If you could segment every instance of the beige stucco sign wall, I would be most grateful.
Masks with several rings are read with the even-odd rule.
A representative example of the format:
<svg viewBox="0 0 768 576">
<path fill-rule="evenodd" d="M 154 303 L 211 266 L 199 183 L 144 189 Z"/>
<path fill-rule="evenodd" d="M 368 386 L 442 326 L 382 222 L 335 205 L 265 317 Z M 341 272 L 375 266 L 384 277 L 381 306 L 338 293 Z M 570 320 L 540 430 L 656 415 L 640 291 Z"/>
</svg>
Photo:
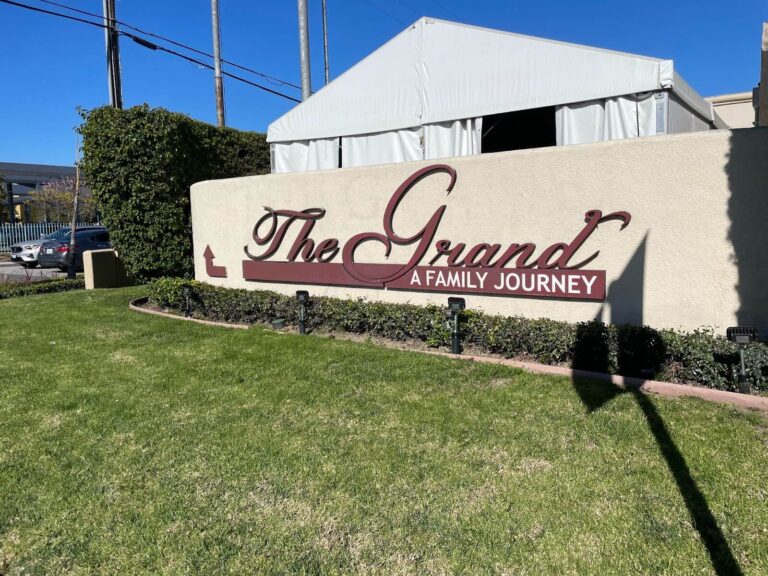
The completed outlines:
<svg viewBox="0 0 768 576">
<path fill-rule="evenodd" d="M 578 321 L 594 319 L 688 329 L 746 324 L 768 330 L 768 190 L 768 130 L 754 129 L 647 138 L 640 140 L 484 155 L 475 157 L 297 174 L 269 175 L 198 183 L 191 189 L 196 279 L 218 285 L 292 293 L 304 287 L 312 294 L 418 303 L 444 303 L 448 294 L 463 293 L 469 307 L 500 314 Z M 441 162 L 446 167 L 425 172 L 420 181 L 408 181 L 414 173 Z M 450 252 L 462 243 L 467 246 L 451 263 L 465 265 L 449 267 Z"/>
</svg>

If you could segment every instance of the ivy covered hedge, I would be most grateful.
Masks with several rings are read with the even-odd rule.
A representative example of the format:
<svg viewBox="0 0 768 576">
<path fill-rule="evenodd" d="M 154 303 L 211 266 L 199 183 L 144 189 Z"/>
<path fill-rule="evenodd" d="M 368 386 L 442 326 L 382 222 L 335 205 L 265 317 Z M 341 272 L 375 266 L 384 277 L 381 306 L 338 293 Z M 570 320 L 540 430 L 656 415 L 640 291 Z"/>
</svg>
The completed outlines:
<svg viewBox="0 0 768 576">
<path fill-rule="evenodd" d="M 706 330 L 683 332 L 625 325 L 608 325 L 595 321 L 574 324 L 546 319 L 498 316 L 467 310 L 461 318 L 461 333 L 464 344 L 483 352 L 548 364 L 564 364 L 576 368 L 687 383 L 727 390 L 735 390 L 739 358 L 737 348 L 724 338 Z M 442 307 L 385 303 L 314 296 L 307 319 L 307 327 L 377 336 L 397 340 L 417 340 L 435 347 L 450 347 L 450 334 L 444 324 Z M 191 286 L 190 306 L 195 316 L 213 320 L 243 323 L 269 322 L 276 318 L 284 318 L 290 324 L 297 324 L 299 311 L 295 298 L 268 291 L 229 289 L 177 278 L 155 280 L 148 286 L 150 302 L 159 307 L 179 312 L 185 309 L 184 284 Z M 768 345 L 757 343 L 746 349 L 749 379 L 756 390 L 768 391 Z"/>
<path fill-rule="evenodd" d="M 103 221 L 110 231 L 112 241 L 125 263 L 128 274 L 137 282 L 168 275 L 190 277 L 193 271 L 189 192 L 191 184 L 204 180 L 267 173 L 270 167 L 269 148 L 264 135 L 217 127 L 193 120 L 187 116 L 162 109 L 151 109 L 145 105 L 123 110 L 104 107 L 83 113 L 84 123 L 80 128 L 83 138 L 83 171 L 87 184 L 96 198 Z"/>
<path fill-rule="evenodd" d="M 15 297 L 39 294 L 53 293 L 85 288 L 85 283 L 83 278 L 70 279 L 58 279 L 46 280 L 30 283 L 14 283 L 0 284 L 0 300 Z"/>
</svg>

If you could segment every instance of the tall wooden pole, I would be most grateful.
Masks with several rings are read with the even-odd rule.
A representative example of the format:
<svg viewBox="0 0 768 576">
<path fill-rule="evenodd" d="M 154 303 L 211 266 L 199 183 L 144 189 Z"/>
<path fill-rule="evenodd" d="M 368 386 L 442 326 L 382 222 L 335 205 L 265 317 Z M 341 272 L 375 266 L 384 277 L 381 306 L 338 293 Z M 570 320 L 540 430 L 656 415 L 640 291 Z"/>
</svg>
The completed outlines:
<svg viewBox="0 0 768 576">
<path fill-rule="evenodd" d="M 103 8 L 105 28 L 105 36 L 107 67 L 109 98 L 110 105 L 117 108 L 123 108 L 122 96 L 121 75 L 119 53 L 119 36 L 116 25 L 115 0 L 103 0 Z"/>
<path fill-rule="evenodd" d="M 75 266 L 76 232 L 79 204 L 80 180 L 80 167 L 79 162 L 76 165 L 76 172 L 74 196 L 73 211 L 71 226 L 69 248 L 67 255 L 68 266 L 67 267 L 67 279 L 73 279 L 76 277 Z"/>
</svg>

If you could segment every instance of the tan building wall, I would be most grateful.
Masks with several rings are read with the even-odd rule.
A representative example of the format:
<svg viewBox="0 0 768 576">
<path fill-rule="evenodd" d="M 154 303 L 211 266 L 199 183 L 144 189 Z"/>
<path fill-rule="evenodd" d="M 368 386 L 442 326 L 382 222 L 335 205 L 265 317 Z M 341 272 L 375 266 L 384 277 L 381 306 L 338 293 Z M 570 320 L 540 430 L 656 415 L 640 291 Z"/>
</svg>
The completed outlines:
<svg viewBox="0 0 768 576">
<path fill-rule="evenodd" d="M 726 124 L 730 129 L 746 128 L 750 128 L 754 126 L 755 118 L 755 112 L 752 99 L 752 92 L 743 92 L 743 93 L 723 95 L 707 98 L 713 105 L 714 110 Z"/>
<path fill-rule="evenodd" d="M 447 175 L 432 175 L 413 188 L 398 208 L 392 225 L 401 236 L 417 233 L 440 204 L 447 206 L 435 239 L 474 243 L 536 242 L 539 250 L 557 241 L 569 242 L 584 226 L 584 213 L 591 210 L 631 212 L 632 222 L 620 232 L 618 222 L 603 222 L 579 252 L 580 257 L 601 252 L 586 268 L 606 271 L 607 301 L 597 302 L 467 294 L 467 306 L 493 313 L 581 321 L 597 318 L 617 323 L 643 323 L 656 327 L 692 329 L 707 325 L 721 331 L 728 325 L 745 324 L 768 330 L 768 189 L 768 129 L 724 130 L 586 145 L 492 154 L 446 160 L 458 172 L 454 190 L 446 196 Z M 191 188 L 196 278 L 213 284 L 293 293 L 300 285 L 256 282 L 243 280 L 244 247 L 261 252 L 250 238 L 255 222 L 265 214 L 263 207 L 298 210 L 320 207 L 328 211 L 311 232 L 314 239 L 337 238 L 343 243 L 358 232 L 381 231 L 384 210 L 393 192 L 413 171 L 436 162 L 418 162 L 310 173 L 259 176 L 199 183 Z M 306 287 L 314 295 L 361 297 L 394 302 L 445 303 L 447 294 L 321 286 Z M 357 261 L 384 262 L 381 246 L 370 243 L 359 250 Z M 212 263 L 226 268 L 228 278 L 209 278 L 204 253 L 209 245 L 216 256 Z M 394 247 L 389 262 L 403 263 L 413 251 L 413 247 Z M 271 260 L 283 260 L 298 228 L 290 229 L 283 247 Z"/>
</svg>

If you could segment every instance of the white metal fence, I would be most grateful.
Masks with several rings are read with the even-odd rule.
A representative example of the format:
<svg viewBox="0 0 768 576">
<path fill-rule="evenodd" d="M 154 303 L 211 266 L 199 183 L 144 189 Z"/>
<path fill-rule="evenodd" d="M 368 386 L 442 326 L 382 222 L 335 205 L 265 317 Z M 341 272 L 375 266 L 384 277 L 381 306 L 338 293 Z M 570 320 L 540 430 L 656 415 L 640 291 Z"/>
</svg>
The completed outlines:
<svg viewBox="0 0 768 576">
<path fill-rule="evenodd" d="M 39 223 L 13 223 L 15 224 L 3 223 L 0 224 L 0 253 L 6 253 L 10 252 L 10 245 L 27 240 L 34 240 L 39 239 L 43 236 L 54 232 L 64 227 L 69 228 L 72 223 L 59 223 L 41 222 Z M 78 226 L 96 225 L 95 224 L 78 223 Z"/>
</svg>

